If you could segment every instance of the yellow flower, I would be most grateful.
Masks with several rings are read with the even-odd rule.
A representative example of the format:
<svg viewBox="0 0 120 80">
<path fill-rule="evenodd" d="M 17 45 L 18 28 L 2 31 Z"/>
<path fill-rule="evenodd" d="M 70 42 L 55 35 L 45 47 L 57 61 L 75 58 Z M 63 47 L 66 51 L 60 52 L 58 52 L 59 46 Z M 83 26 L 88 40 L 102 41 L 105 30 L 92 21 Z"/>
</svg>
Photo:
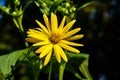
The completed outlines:
<svg viewBox="0 0 120 80">
<path fill-rule="evenodd" d="M 64 27 L 66 16 L 64 16 L 59 26 L 58 27 L 58 23 L 57 16 L 53 13 L 51 13 L 51 22 L 49 21 L 47 16 L 45 15 L 47 14 L 43 14 L 43 16 L 46 27 L 40 22 L 37 19 L 36 21 L 37 23 L 40 27 L 41 28 L 29 29 L 29 31 L 27 31 L 27 35 L 28 33 L 26 40 L 29 42 L 36 43 L 32 45 L 35 46 L 41 46 L 40 48 L 35 51 L 35 53 L 40 53 L 39 58 L 41 58 L 45 57 L 44 65 L 47 65 L 51 58 L 51 56 L 55 56 L 57 60 L 60 64 L 61 61 L 61 58 L 65 61 L 67 62 L 68 60 L 66 55 L 64 51 L 64 49 L 65 49 L 72 52 L 76 53 L 80 53 L 81 52 L 77 49 L 71 46 L 84 46 L 81 44 L 72 42 L 70 41 L 81 39 L 83 36 L 83 34 L 75 34 L 81 30 L 81 28 L 77 28 L 72 30 L 69 29 L 72 27 L 76 20 L 73 20 L 70 22 Z M 53 53 L 55 54 L 52 54 Z"/>
</svg>

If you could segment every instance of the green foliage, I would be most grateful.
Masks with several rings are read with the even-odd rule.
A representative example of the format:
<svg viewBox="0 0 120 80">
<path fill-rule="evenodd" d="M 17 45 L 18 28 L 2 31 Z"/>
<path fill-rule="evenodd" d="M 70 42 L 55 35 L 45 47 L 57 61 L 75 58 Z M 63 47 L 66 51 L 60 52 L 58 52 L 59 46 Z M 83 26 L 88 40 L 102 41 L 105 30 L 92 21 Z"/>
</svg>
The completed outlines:
<svg viewBox="0 0 120 80">
<path fill-rule="evenodd" d="M 88 2 L 84 4 L 80 7 L 79 6 L 78 11 L 85 8 L 86 7 L 87 7 L 92 4 L 97 3 L 96 1 L 90 1 L 92 2 Z"/>
<path fill-rule="evenodd" d="M 53 5 L 51 5 L 50 11 L 53 12 L 57 9 L 58 5 L 62 2 L 62 0 L 58 0 L 54 2 Z"/>
<path fill-rule="evenodd" d="M 67 53 L 69 57 L 69 61 L 66 66 L 66 70 L 67 70 L 73 73 L 75 77 L 76 76 L 78 79 L 85 80 L 92 80 L 92 78 L 88 69 L 88 66 L 89 54 L 83 53 L 78 54 L 69 52 Z M 81 72 L 82 75 L 80 75 Z"/>
<path fill-rule="evenodd" d="M 50 0 L 36 0 L 38 1 L 34 1 L 36 5 L 36 7 L 37 5 L 42 13 L 47 13 L 45 14 L 50 15 L 51 12 L 55 12 L 56 11 L 58 6 L 59 6 L 60 3 L 62 3 L 62 0 L 58 0 L 54 1 Z"/>
<path fill-rule="evenodd" d="M 1 6 L 0 5 L 0 9 L 1 11 L 7 13 L 5 14 L 10 14 L 10 11 L 9 13 L 10 9 L 9 7 Z"/>
<path fill-rule="evenodd" d="M 13 65 L 14 67 L 17 61 L 22 55 L 26 54 L 28 49 L 24 49 L 22 50 L 14 51 L 5 55 L 0 56 L 0 70 L 3 74 L 5 76 L 11 72 Z"/>
<path fill-rule="evenodd" d="M 88 69 L 88 66 L 89 54 L 85 53 L 82 53 L 78 54 L 70 52 L 66 52 L 66 53 L 68 56 L 69 61 L 66 63 L 65 70 L 72 73 L 75 77 L 81 80 L 93 80 Z M 59 73 L 58 67 L 61 65 L 59 64 L 58 63 L 54 57 L 52 61 L 53 61 L 53 64 L 51 64 L 55 66 L 52 66 L 52 73 L 54 74 Z M 47 67 L 43 67 L 43 71 L 45 72 L 46 75 L 49 71 L 50 67 L 50 65 L 45 66 Z"/>
</svg>

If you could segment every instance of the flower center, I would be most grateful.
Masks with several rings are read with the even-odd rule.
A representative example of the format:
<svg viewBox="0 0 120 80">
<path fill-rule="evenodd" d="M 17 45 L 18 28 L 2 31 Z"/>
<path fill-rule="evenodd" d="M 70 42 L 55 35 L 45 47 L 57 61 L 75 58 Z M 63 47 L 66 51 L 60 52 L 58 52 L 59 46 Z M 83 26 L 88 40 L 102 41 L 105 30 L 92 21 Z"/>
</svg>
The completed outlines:
<svg viewBox="0 0 120 80">
<path fill-rule="evenodd" d="M 55 44 L 59 42 L 60 40 L 60 35 L 56 34 L 52 34 L 49 39 L 53 44 Z"/>
</svg>

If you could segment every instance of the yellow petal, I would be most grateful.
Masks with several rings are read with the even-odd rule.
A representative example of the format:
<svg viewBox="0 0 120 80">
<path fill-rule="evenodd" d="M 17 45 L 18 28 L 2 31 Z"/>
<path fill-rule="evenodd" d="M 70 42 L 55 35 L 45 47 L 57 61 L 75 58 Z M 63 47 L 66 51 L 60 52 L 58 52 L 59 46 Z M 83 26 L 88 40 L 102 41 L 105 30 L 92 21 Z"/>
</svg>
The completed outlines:
<svg viewBox="0 0 120 80">
<path fill-rule="evenodd" d="M 59 33 L 62 31 L 62 30 L 64 26 L 65 22 L 66 16 L 64 16 L 59 26 L 59 31 L 58 29 Z"/>
<path fill-rule="evenodd" d="M 40 28 L 34 28 L 37 30 L 41 32 L 42 32 L 44 31 Z"/>
<path fill-rule="evenodd" d="M 62 43 L 67 44 L 73 46 L 83 46 L 83 44 L 76 43 L 67 41 L 68 40 L 61 40 Z"/>
<path fill-rule="evenodd" d="M 68 32 L 64 35 L 63 36 L 62 38 L 66 38 L 72 36 L 70 35 L 74 35 L 76 33 L 81 30 L 81 28 L 77 28 L 75 29 L 74 29 Z"/>
<path fill-rule="evenodd" d="M 41 27 L 43 31 L 49 35 L 49 33 L 47 29 L 42 23 L 37 20 L 35 20 L 40 27 Z"/>
<path fill-rule="evenodd" d="M 54 50 L 55 56 L 58 62 L 60 63 L 61 61 L 59 49 L 57 44 L 54 45 Z"/>
<path fill-rule="evenodd" d="M 28 34 L 32 33 L 41 34 L 41 31 L 40 31 L 33 29 L 29 29 L 28 33 L 27 31 Z"/>
<path fill-rule="evenodd" d="M 58 45 L 58 49 L 60 54 L 63 59 L 63 60 L 67 62 L 68 60 L 66 55 L 62 48 Z"/>
<path fill-rule="evenodd" d="M 53 49 L 53 45 L 51 44 L 48 45 L 47 46 L 46 44 L 45 49 L 42 50 L 40 56 L 38 57 L 42 58 L 48 54 L 50 50 L 51 51 Z"/>
<path fill-rule="evenodd" d="M 46 34 L 44 30 L 43 32 L 43 30 L 39 28 L 34 28 L 37 30 L 41 32 L 40 35 L 45 37 L 49 37 L 51 32 L 49 30 L 49 34 Z"/>
<path fill-rule="evenodd" d="M 37 46 L 50 44 L 50 42 L 48 41 L 44 41 L 40 42 L 33 44 L 33 46 Z"/>
<path fill-rule="evenodd" d="M 30 35 L 38 35 L 48 38 L 48 35 L 47 35 L 43 32 L 38 31 L 33 29 L 29 29 L 29 31 L 27 31 L 27 34 Z"/>
<path fill-rule="evenodd" d="M 55 33 L 57 32 L 58 23 L 57 18 L 57 16 L 53 13 L 51 13 L 51 24 L 52 32 Z"/>
<path fill-rule="evenodd" d="M 50 23 L 47 16 L 45 15 L 47 14 L 43 14 L 43 17 L 46 25 L 49 32 L 51 33 Z"/>
<path fill-rule="evenodd" d="M 68 30 L 72 27 L 76 20 L 72 20 L 74 21 L 69 22 L 63 29 L 62 33 L 64 34 L 64 33 L 68 32 Z"/>
<path fill-rule="evenodd" d="M 72 52 L 79 53 L 81 52 L 79 50 L 68 45 L 61 42 L 58 43 L 58 44 L 65 49 Z"/>
<path fill-rule="evenodd" d="M 29 42 L 35 43 L 41 41 L 39 39 L 33 38 L 26 38 L 25 40 Z"/>
<path fill-rule="evenodd" d="M 26 36 L 30 37 L 35 38 L 41 41 L 48 40 L 48 38 L 41 36 L 38 34 L 30 34 Z"/>
<path fill-rule="evenodd" d="M 47 49 L 45 48 L 49 45 L 45 45 L 41 47 L 34 52 L 36 53 L 40 53 L 45 49 Z"/>
<path fill-rule="evenodd" d="M 35 53 L 40 53 L 47 47 L 45 46 L 47 45 L 43 46 L 36 50 Z"/>
<path fill-rule="evenodd" d="M 52 49 L 46 56 L 45 58 L 44 65 L 45 67 L 47 65 L 51 58 L 52 53 Z"/>
<path fill-rule="evenodd" d="M 76 35 L 69 37 L 71 38 L 67 38 L 67 40 L 71 41 L 76 40 L 83 38 L 84 35 L 82 34 L 78 34 L 80 35 Z"/>
</svg>

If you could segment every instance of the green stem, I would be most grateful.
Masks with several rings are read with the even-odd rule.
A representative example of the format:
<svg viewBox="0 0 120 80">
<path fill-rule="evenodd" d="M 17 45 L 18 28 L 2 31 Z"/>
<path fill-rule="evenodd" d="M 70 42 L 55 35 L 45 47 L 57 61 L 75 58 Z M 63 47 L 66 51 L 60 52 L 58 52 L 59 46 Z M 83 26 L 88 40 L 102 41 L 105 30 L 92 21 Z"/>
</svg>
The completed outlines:
<svg viewBox="0 0 120 80">
<path fill-rule="evenodd" d="M 21 22 L 22 17 L 15 18 L 14 16 L 13 20 L 14 24 L 15 24 L 19 31 L 19 32 L 23 34 L 24 30 L 23 31 L 22 20 Z"/>
<path fill-rule="evenodd" d="M 19 31 L 22 35 L 24 39 L 25 38 L 24 33 L 24 31 L 22 23 L 22 16 L 21 16 L 17 18 L 13 18 L 13 21 L 16 26 L 19 30 Z M 28 44 L 25 40 L 25 46 L 28 47 Z"/>
<path fill-rule="evenodd" d="M 59 71 L 59 80 L 63 80 L 63 76 L 66 64 L 67 63 L 63 62 L 60 64 Z"/>
<path fill-rule="evenodd" d="M 16 19 L 14 18 L 13 17 L 13 21 L 17 28 L 19 29 L 19 25 Z"/>
<path fill-rule="evenodd" d="M 93 80 L 91 74 L 90 76 L 90 72 L 89 72 L 87 67 L 86 66 L 82 64 L 80 68 L 80 69 L 84 74 L 86 76 L 87 80 Z"/>
<path fill-rule="evenodd" d="M 20 28 L 20 30 L 23 36 L 23 38 L 25 38 L 24 33 L 24 31 L 22 23 L 22 16 L 21 16 L 17 19 L 20 19 L 18 21 Z M 28 42 L 25 41 L 25 46 L 28 47 Z"/>
<path fill-rule="evenodd" d="M 51 59 L 50 64 L 49 73 L 48 80 L 51 80 L 51 76 L 52 68 L 52 61 Z"/>
<path fill-rule="evenodd" d="M 22 33 L 24 33 L 24 30 L 22 25 L 22 21 L 18 20 L 18 21 L 20 28 L 19 28 Z"/>
</svg>

